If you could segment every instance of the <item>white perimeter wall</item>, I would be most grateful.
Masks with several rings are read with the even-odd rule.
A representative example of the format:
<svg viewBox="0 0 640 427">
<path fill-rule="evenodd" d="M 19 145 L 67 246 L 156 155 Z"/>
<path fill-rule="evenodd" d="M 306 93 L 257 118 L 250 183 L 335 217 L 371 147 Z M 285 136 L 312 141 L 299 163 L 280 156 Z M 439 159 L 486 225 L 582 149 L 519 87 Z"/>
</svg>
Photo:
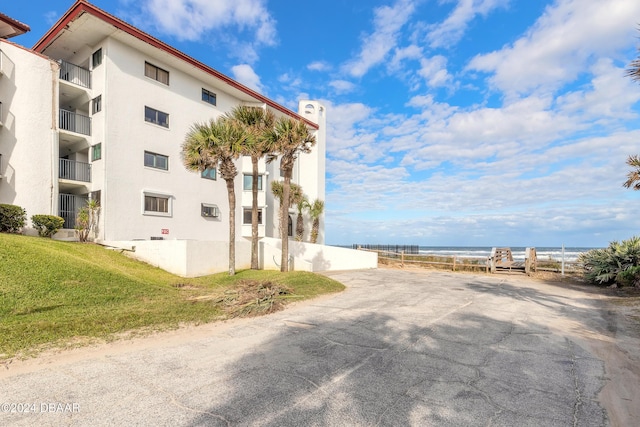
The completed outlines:
<svg viewBox="0 0 640 427">
<path fill-rule="evenodd" d="M 228 243 L 220 241 L 175 240 L 164 240 L 162 241 L 104 241 L 104 245 L 128 250 L 130 256 L 183 277 L 194 277 L 228 271 Z M 296 271 L 325 271 L 348 270 L 377 268 L 377 253 L 306 243 L 289 241 L 289 246 L 292 262 L 292 269 Z M 275 238 L 265 238 L 260 241 L 260 268 L 267 270 L 280 270 L 280 240 Z M 250 269 L 250 240 L 237 240 L 236 245 L 236 270 Z"/>
<path fill-rule="evenodd" d="M 127 255 L 183 277 L 196 277 L 228 271 L 228 243 L 219 241 L 175 240 L 166 240 L 162 241 L 111 241 L 103 242 L 103 245 L 126 249 Z M 236 270 L 250 269 L 250 241 L 236 241 Z"/>
<path fill-rule="evenodd" d="M 312 271 L 316 272 L 323 271 L 351 270 L 377 268 L 378 257 L 377 253 L 361 251 L 350 249 L 289 240 L 289 249 L 290 257 L 293 261 L 293 269 L 297 271 Z M 262 254 L 263 268 L 268 269 L 280 269 L 281 243 L 280 239 L 267 237 L 261 240 Z"/>
</svg>

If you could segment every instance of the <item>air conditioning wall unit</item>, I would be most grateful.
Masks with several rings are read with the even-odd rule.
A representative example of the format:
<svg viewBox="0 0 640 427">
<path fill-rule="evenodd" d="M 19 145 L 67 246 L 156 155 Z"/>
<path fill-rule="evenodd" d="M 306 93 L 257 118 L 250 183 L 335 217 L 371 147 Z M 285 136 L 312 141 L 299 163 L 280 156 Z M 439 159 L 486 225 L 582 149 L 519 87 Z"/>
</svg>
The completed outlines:
<svg viewBox="0 0 640 427">
<path fill-rule="evenodd" d="M 214 218 L 218 218 L 220 214 L 219 208 L 216 206 L 218 205 L 203 203 L 201 205 L 201 216 L 205 217 Z"/>
</svg>

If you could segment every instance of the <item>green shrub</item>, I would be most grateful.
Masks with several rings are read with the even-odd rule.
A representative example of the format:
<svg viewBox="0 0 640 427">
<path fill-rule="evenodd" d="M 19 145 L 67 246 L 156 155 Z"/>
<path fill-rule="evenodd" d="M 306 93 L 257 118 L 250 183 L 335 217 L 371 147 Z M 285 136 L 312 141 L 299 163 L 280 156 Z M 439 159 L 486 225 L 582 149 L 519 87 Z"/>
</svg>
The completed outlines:
<svg viewBox="0 0 640 427">
<path fill-rule="evenodd" d="M 38 232 L 41 237 L 50 237 L 63 227 L 64 223 L 64 219 L 58 216 L 50 215 L 32 215 L 31 220 L 33 225 L 38 231 Z"/>
<path fill-rule="evenodd" d="M 586 280 L 592 283 L 602 285 L 617 284 L 620 286 L 640 286 L 640 237 L 633 237 L 620 243 L 616 241 L 611 242 L 607 248 L 601 249 L 595 249 L 587 252 L 580 255 L 579 260 L 584 266 Z"/>
<path fill-rule="evenodd" d="M 26 221 L 26 210 L 19 206 L 7 204 L 0 204 L 0 232 L 19 233 L 24 226 Z"/>
<path fill-rule="evenodd" d="M 640 288 L 640 266 L 636 266 L 628 269 L 620 273 L 618 277 L 618 282 L 622 286 L 632 286 Z"/>
<path fill-rule="evenodd" d="M 76 215 L 76 224 L 74 228 L 78 237 L 80 242 L 87 242 L 89 239 L 90 233 L 95 231 L 97 227 L 100 208 L 99 201 L 91 199 L 93 200 L 88 200 L 86 206 L 81 208 Z"/>
</svg>

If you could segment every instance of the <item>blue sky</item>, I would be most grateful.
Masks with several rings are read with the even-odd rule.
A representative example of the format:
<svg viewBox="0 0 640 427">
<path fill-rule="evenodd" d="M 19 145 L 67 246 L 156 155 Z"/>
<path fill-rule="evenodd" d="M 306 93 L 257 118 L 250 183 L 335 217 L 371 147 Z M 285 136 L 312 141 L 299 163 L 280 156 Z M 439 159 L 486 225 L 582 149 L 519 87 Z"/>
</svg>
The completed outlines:
<svg viewBox="0 0 640 427">
<path fill-rule="evenodd" d="M 627 65 L 638 55 L 640 12 L 639 0 L 344 0 L 302 1 L 288 0 L 97 0 L 93 3 L 294 110 L 300 98 L 318 99 L 326 105 L 328 122 L 326 225 L 327 244 L 402 243 L 426 245 L 599 246 L 640 234 L 640 193 L 622 188 L 628 169 L 625 162 L 629 154 L 640 154 L 640 86 L 624 76 Z M 32 32 L 12 40 L 31 47 L 70 5 L 73 1 L 32 0 L 3 4 L 1 11 L 31 26 Z"/>
</svg>

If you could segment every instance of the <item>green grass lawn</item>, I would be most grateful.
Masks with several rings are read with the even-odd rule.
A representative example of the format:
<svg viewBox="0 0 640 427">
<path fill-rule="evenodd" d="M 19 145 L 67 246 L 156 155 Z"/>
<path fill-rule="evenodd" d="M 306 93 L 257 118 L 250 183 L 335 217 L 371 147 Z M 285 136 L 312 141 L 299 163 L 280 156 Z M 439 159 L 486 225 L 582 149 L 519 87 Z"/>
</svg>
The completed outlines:
<svg viewBox="0 0 640 427">
<path fill-rule="evenodd" d="M 144 331 L 174 328 L 182 324 L 196 324 L 229 318 L 230 314 L 219 296 L 228 295 L 238 288 L 238 282 L 256 281 L 268 282 L 291 289 L 291 294 L 278 297 L 287 301 L 304 299 L 344 289 L 343 285 L 329 278 L 312 273 L 298 272 L 282 273 L 274 271 L 242 271 L 232 277 L 225 273 L 190 279 L 182 278 L 97 245 L 55 241 L 50 239 L 0 233 L 0 360 L 16 356 L 32 355 L 48 347 L 63 347 L 73 344 L 83 344 L 95 339 L 109 339 L 120 333 L 135 330 Z"/>
</svg>

